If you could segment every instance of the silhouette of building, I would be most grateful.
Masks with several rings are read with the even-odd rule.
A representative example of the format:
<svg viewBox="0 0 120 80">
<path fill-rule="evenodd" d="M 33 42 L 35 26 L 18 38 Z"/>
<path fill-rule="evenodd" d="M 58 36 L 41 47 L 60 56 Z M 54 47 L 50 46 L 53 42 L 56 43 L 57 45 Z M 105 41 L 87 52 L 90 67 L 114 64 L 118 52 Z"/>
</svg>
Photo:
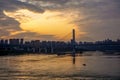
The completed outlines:
<svg viewBox="0 0 120 80">
<path fill-rule="evenodd" d="M 17 51 L 21 51 L 29 53 L 35 52 L 38 53 L 52 53 L 67 52 L 72 52 L 73 48 L 73 40 L 70 41 L 72 42 L 56 41 L 43 41 L 37 40 L 25 41 L 24 43 L 24 39 L 8 39 L 10 40 L 4 39 L 0 39 L 0 51 L 4 51 L 5 50 L 17 52 Z M 107 40 L 92 42 L 83 42 L 81 41 L 77 43 L 78 42 L 74 42 L 74 47 L 75 51 L 79 52 L 84 51 L 107 51 L 120 52 L 120 39 L 118 39 L 115 41 L 109 39 L 105 39 Z"/>
<path fill-rule="evenodd" d="M 24 38 L 20 39 L 20 44 L 23 45 L 24 43 L 24 39 L 22 39 Z"/>
<path fill-rule="evenodd" d="M 19 45 L 20 44 L 19 39 L 9 39 L 9 44 L 12 45 Z"/>
</svg>

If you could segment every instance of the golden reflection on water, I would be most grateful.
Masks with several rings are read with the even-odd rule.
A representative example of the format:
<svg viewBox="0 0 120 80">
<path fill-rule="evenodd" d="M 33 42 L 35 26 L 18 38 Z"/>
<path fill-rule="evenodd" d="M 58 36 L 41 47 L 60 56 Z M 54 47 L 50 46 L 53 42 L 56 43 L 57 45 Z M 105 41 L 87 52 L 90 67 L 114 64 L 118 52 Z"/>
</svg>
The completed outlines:
<svg viewBox="0 0 120 80">
<path fill-rule="evenodd" d="M 10 78 L 12 80 L 20 79 L 27 80 L 74 80 L 74 79 L 78 80 L 83 78 L 84 79 L 89 79 L 92 77 L 98 77 L 103 74 L 104 76 L 106 75 L 119 76 L 119 74 L 120 72 L 118 71 L 120 66 L 119 67 L 120 59 L 116 58 L 108 59 L 104 57 L 96 56 L 78 56 L 77 55 L 75 64 L 73 64 L 73 58 L 70 56 L 66 56 L 48 55 L 37 55 L 33 54 L 35 55 L 28 55 L 16 56 L 0 57 L 0 76 L 7 76 L 8 77 L 4 77 L 4 79 L 8 79 Z M 86 64 L 86 66 L 82 65 L 85 64 Z M 1 80 L 2 78 L 0 77 L 0 78 Z M 113 61 L 115 62 L 112 62 Z"/>
<path fill-rule="evenodd" d="M 16 58 L 18 62 L 17 63 L 17 67 L 14 68 L 21 70 L 25 70 L 24 71 L 29 69 L 30 70 L 34 71 L 37 70 L 45 71 L 58 72 L 66 72 L 64 71 L 70 69 L 71 71 L 74 66 L 74 68 L 78 66 L 79 68 L 80 66 L 80 64 L 84 63 L 84 60 L 82 59 L 78 61 L 80 62 L 76 61 L 76 65 L 73 66 L 72 61 L 72 57 L 70 56 L 61 56 L 61 57 L 54 55 L 55 56 L 51 55 L 44 55 L 40 56 L 36 55 L 37 56 L 28 55 L 30 56 L 21 56 Z M 11 64 L 13 65 L 16 63 Z M 77 57 L 76 58 L 77 60 Z"/>
</svg>

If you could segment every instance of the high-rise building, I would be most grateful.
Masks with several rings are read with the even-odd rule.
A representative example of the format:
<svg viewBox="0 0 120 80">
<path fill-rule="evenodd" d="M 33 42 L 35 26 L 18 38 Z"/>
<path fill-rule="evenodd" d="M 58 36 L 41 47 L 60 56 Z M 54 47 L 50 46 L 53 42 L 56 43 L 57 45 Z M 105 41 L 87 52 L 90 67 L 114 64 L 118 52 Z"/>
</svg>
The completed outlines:
<svg viewBox="0 0 120 80">
<path fill-rule="evenodd" d="M 8 40 L 4 40 L 4 43 L 7 44 L 8 44 Z"/>
<path fill-rule="evenodd" d="M 0 44 L 4 44 L 4 40 L 2 38 L 0 41 Z"/>
<path fill-rule="evenodd" d="M 9 39 L 9 44 L 14 45 L 19 45 L 20 44 L 19 39 Z"/>
<path fill-rule="evenodd" d="M 24 44 L 24 39 L 22 39 L 24 38 L 20 39 L 20 43 L 21 45 Z"/>
</svg>

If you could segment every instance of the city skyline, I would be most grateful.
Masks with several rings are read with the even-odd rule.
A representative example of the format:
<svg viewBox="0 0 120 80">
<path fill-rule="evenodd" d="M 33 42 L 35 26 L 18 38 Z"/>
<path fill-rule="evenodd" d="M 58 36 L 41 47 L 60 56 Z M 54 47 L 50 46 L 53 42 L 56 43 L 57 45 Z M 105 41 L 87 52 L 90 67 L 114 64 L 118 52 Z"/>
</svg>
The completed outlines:
<svg viewBox="0 0 120 80">
<path fill-rule="evenodd" d="M 28 53 L 31 54 L 37 53 L 42 54 L 40 53 L 47 54 L 45 53 L 52 54 L 63 55 L 72 53 L 74 48 L 76 53 L 80 53 L 80 54 L 84 52 L 91 51 L 96 51 L 105 52 L 108 54 L 114 54 L 116 52 L 120 52 L 120 39 L 113 41 L 109 39 L 103 40 L 104 41 L 88 42 L 84 42 L 78 41 L 80 42 L 74 42 L 75 37 L 74 39 L 73 37 L 73 40 L 69 41 L 70 42 L 58 41 L 42 41 L 38 40 L 24 41 L 24 39 L 10 39 L 6 40 L 0 39 L 0 52 L 3 54 L 0 54 L 1 55 L 20 55 Z M 75 53 L 73 53 L 73 58 L 75 55 Z M 18 54 L 15 53 L 20 53 Z M 107 53 L 108 51 L 109 53 Z M 119 56 L 119 53 L 118 54 Z"/>
<path fill-rule="evenodd" d="M 0 37 L 1 39 L 18 38 L 23 38 L 26 40 L 31 40 L 35 39 L 42 40 L 58 40 L 60 39 L 69 33 L 71 33 L 73 28 L 76 30 L 76 37 L 77 41 L 94 41 L 103 40 L 109 38 L 113 40 L 120 38 L 120 31 L 119 33 L 120 27 L 120 11 L 119 9 L 120 5 L 120 1 L 118 0 L 105 0 L 107 1 L 101 0 L 12 0 L 4 1 L 6 0 L 1 0 L 0 3 L 0 8 L 1 6 L 0 13 L 0 33 L 1 31 Z M 70 35 L 66 40 L 64 41 L 72 39 Z"/>
</svg>

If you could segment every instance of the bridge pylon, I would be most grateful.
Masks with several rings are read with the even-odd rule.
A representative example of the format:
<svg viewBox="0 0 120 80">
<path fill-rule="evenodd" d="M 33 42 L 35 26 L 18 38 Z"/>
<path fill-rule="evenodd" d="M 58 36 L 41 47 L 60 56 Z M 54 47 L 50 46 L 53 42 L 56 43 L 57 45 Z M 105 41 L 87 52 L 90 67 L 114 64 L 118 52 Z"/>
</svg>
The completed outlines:
<svg viewBox="0 0 120 80">
<path fill-rule="evenodd" d="M 72 38 L 71 42 L 73 50 L 72 51 L 72 56 L 75 57 L 75 41 L 76 43 L 75 38 L 75 29 L 73 29 L 72 32 Z"/>
</svg>

